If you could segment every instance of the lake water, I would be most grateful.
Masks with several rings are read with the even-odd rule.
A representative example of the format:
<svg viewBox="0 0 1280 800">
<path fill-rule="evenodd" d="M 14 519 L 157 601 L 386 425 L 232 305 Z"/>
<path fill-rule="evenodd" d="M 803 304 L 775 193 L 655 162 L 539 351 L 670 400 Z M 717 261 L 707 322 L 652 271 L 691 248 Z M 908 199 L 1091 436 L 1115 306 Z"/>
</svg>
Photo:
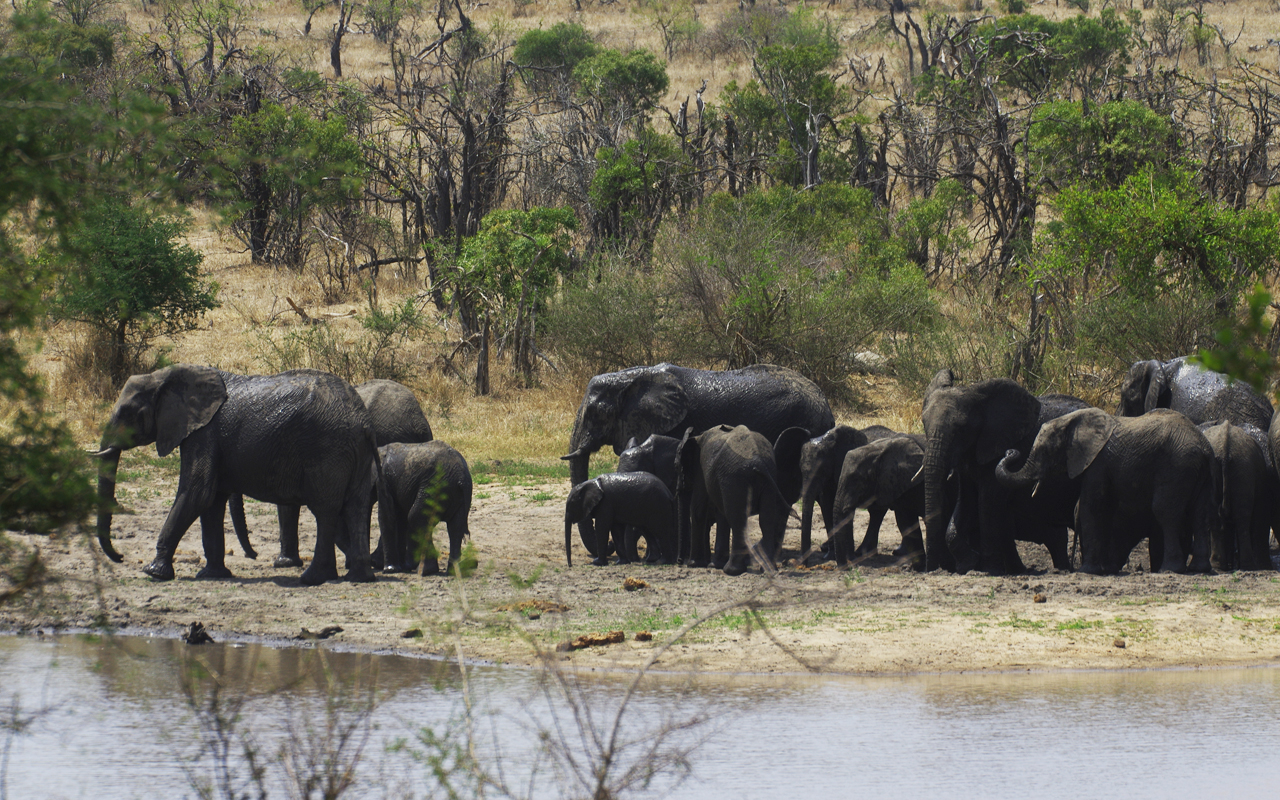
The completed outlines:
<svg viewBox="0 0 1280 800">
<path fill-rule="evenodd" d="M 249 736 L 271 797 L 305 796 L 297 788 L 327 753 L 359 754 L 350 797 L 418 797 L 437 787 L 427 753 L 455 758 L 451 744 L 466 745 L 495 781 L 484 789 L 487 797 L 591 797 L 590 781 L 632 677 L 499 667 L 459 668 L 439 661 L 243 643 L 194 646 L 163 638 L 0 637 L 0 709 L 9 729 L 17 719 L 24 730 L 0 739 L 3 798 L 109 798 L 198 797 L 197 785 L 218 786 L 219 764 L 227 785 L 247 786 L 243 735 Z M 633 796 L 765 798 L 1065 798 L 1276 797 L 1280 789 L 1280 668 L 1237 670 L 885 677 L 803 676 L 649 676 L 636 690 L 623 714 L 612 776 L 630 776 Z M 225 721 L 228 758 L 216 757 L 215 705 Z M 422 729 L 429 727 L 442 747 L 422 744 Z M 475 786 L 462 783 L 461 797 L 475 794 Z"/>
</svg>

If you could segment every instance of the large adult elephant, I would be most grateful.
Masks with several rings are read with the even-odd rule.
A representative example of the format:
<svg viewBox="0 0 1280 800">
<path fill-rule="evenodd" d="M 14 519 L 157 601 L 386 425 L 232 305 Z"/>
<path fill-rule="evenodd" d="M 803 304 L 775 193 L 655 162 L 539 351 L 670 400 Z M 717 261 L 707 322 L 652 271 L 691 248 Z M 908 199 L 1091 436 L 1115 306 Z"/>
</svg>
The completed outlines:
<svg viewBox="0 0 1280 800">
<path fill-rule="evenodd" d="M 1138 418 L 1117 417 L 1091 407 L 1045 422 L 1029 451 L 1010 450 L 999 463 L 995 472 L 1000 482 L 1029 491 L 1035 485 L 1066 478 L 1080 482 L 1076 527 L 1081 547 L 1081 570 L 1093 574 L 1119 572 L 1136 543 L 1149 536 L 1152 571 L 1186 571 L 1189 551 L 1192 571 L 1208 571 L 1212 522 L 1217 510 L 1221 477 L 1209 442 L 1189 419 L 1177 412 L 1159 408 Z"/>
<path fill-rule="evenodd" d="M 1121 386 L 1121 399 L 1117 415 L 1125 417 L 1139 416 L 1156 408 L 1166 408 L 1180 412 L 1197 425 L 1216 420 L 1225 420 L 1237 425 L 1249 425 L 1266 432 L 1274 416 L 1272 404 L 1266 397 L 1254 391 L 1248 384 L 1238 381 L 1232 382 L 1223 374 L 1207 370 L 1182 357 L 1166 361 L 1153 360 L 1134 362 Z"/>
<path fill-rule="evenodd" d="M 925 395 L 922 417 L 927 443 L 921 474 L 925 487 L 926 569 L 947 568 L 962 572 L 979 569 L 999 574 L 1024 571 L 1014 540 L 1038 542 L 1048 547 L 1056 569 L 1070 569 L 1067 529 L 1072 520 L 1076 489 L 1066 479 L 1045 481 L 1037 490 L 1010 488 L 996 481 L 993 468 L 1009 448 L 1027 452 L 1043 424 L 1064 414 L 1090 406 L 1085 401 L 1065 395 L 1048 394 L 1037 397 L 1010 379 L 994 379 L 958 387 L 950 370 L 937 373 Z M 948 509 L 946 482 L 954 473 L 958 484 L 958 500 Z"/>
<path fill-rule="evenodd" d="M 608 444 L 620 455 L 631 438 L 641 441 L 653 434 L 683 438 L 686 429 L 692 428 L 694 436 L 717 425 L 744 425 L 773 442 L 789 427 L 800 427 L 814 436 L 833 428 L 835 420 L 827 400 L 818 386 L 795 371 L 772 365 L 755 365 L 731 371 L 714 371 L 691 369 L 665 363 L 598 375 L 590 380 L 578 410 L 569 445 L 570 452 L 562 458 L 570 462 L 571 486 L 587 481 L 590 455 Z M 594 532 L 580 530 L 584 542 L 595 542 Z"/>
<path fill-rule="evenodd" d="M 125 384 L 105 428 L 100 452 L 98 537 L 105 553 L 115 561 L 123 560 L 111 544 L 110 534 L 119 457 L 122 450 L 154 443 L 159 457 L 180 449 L 181 465 L 176 498 L 158 536 L 156 557 L 143 571 L 161 581 L 174 579 L 173 560 L 179 541 L 198 517 L 207 562 L 199 577 L 230 578 L 225 562 L 223 523 L 227 499 L 233 493 L 243 493 L 265 502 L 295 506 L 308 505 L 317 521 L 317 538 L 313 561 L 301 577 L 303 585 L 315 585 L 337 578 L 335 543 L 348 541 L 348 580 L 373 581 L 369 550 L 369 513 L 378 460 L 372 422 L 361 398 L 350 385 L 333 375 L 313 370 L 296 370 L 269 376 L 241 376 L 202 366 L 176 365 L 149 374 L 132 376 Z"/>
<path fill-rule="evenodd" d="M 413 391 L 399 382 L 385 379 L 374 379 L 356 386 L 355 390 L 370 414 L 378 447 L 396 443 L 414 444 L 434 441 L 432 429 Z M 301 508 L 295 505 L 281 505 L 277 507 L 280 536 L 280 551 L 274 562 L 275 568 L 302 567 L 298 544 L 298 528 Z M 229 510 L 233 526 L 245 555 L 250 558 L 257 557 L 250 543 L 242 494 L 236 493 L 229 498 Z"/>
</svg>

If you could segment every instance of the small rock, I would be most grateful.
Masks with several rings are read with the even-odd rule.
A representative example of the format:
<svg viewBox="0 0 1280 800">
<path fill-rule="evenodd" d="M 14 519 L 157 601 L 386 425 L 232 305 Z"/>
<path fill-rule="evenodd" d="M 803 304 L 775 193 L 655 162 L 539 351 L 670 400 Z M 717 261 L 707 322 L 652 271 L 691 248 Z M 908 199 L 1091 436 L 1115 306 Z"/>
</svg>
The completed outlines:
<svg viewBox="0 0 1280 800">
<path fill-rule="evenodd" d="M 1033 603 L 1043 603 L 1047 602 L 1047 596 L 1041 593 L 1036 593 L 1033 598 Z"/>
<path fill-rule="evenodd" d="M 196 645 L 215 642 L 205 629 L 202 623 L 197 621 L 191 623 L 189 629 L 182 636 L 183 640 L 190 645 Z"/>
<path fill-rule="evenodd" d="M 1114 647 L 1122 649 L 1126 648 L 1126 641 L 1122 638 L 1116 638 L 1113 643 Z"/>
<path fill-rule="evenodd" d="M 634 591 L 648 587 L 647 582 L 641 579 L 633 577 L 627 577 L 623 582 L 623 588 L 628 591 Z"/>
<path fill-rule="evenodd" d="M 424 634 L 422 630 L 418 628 L 412 628 L 401 633 L 401 638 L 407 639 L 422 638 Z"/>
<path fill-rule="evenodd" d="M 635 641 L 646 642 L 651 641 L 653 637 L 652 633 L 648 631 L 638 631 L 634 637 Z"/>
</svg>

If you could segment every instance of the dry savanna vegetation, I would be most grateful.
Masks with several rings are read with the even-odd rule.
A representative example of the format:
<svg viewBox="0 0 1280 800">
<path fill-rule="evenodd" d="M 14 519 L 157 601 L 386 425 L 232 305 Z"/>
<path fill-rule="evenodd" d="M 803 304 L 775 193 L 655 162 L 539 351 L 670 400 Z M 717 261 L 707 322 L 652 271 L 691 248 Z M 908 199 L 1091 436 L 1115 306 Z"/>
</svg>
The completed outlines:
<svg viewBox="0 0 1280 800">
<path fill-rule="evenodd" d="M 1237 373 L 1265 382 L 1280 341 L 1269 299 L 1280 247 L 1276 186 L 1280 6 L 1273 2 L 864 2 L 794 3 L 661 0 L 342 1 L 160 0 L 32 0 L 15 3 L 0 26 L 0 114 L 5 396 L 5 529 L 6 626 L 112 624 L 171 629 L 200 618 L 212 631 L 285 638 L 338 623 L 348 642 L 528 662 L 547 656 L 589 665 L 654 663 L 671 669 L 898 671 L 1268 663 L 1280 655 L 1280 586 L 1273 575 L 1151 576 L 1137 570 L 1107 578 L 1052 573 L 1043 551 L 1024 550 L 1032 577 L 913 575 L 882 554 L 848 571 L 796 567 L 731 580 L 711 572 L 663 567 L 563 567 L 560 519 L 569 474 L 560 457 L 588 376 L 660 360 L 723 369 L 767 361 L 795 368 L 825 388 L 841 421 L 919 431 L 919 394 L 937 368 L 951 365 L 964 381 L 1010 376 L 1034 391 L 1066 391 L 1110 409 L 1128 364 L 1210 348 Z M 394 575 L 365 588 L 337 583 L 302 591 L 293 573 L 232 556 L 233 582 L 194 582 L 200 537 L 189 532 L 174 583 L 154 584 L 140 574 L 176 486 L 177 462 L 132 450 L 122 462 L 118 539 L 127 561 L 111 566 L 72 534 L 94 504 L 83 460 L 126 376 L 181 361 L 252 374 L 315 366 L 354 382 L 389 377 L 414 388 L 437 435 L 466 456 L 476 477 L 475 575 L 459 581 Z M 273 539 L 274 510 L 249 504 L 256 538 Z M 590 646 L 558 654 L 554 645 L 582 637 Z"/>
</svg>

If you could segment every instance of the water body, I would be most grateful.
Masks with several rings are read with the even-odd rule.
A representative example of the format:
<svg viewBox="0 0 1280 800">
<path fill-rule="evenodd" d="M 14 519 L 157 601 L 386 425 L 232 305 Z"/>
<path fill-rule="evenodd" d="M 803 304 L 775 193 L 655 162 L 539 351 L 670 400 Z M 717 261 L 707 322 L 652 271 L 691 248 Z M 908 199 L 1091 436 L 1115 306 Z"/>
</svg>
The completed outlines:
<svg viewBox="0 0 1280 800">
<path fill-rule="evenodd" d="M 1280 668 L 1238 670 L 929 676 L 864 678 L 833 676 L 651 676 L 638 686 L 622 717 L 621 741 L 637 743 L 618 754 L 615 774 L 687 758 L 692 773 L 682 781 L 679 767 L 651 777 L 648 794 L 681 798 L 873 797 L 880 798 L 1170 798 L 1274 798 L 1280 785 Z M 288 797 L 288 770 L 304 774 L 330 719 L 337 734 L 349 728 L 348 751 L 361 744 L 354 797 L 423 797 L 434 783 L 422 758 L 389 747 L 399 739 L 422 752 L 422 728 L 463 743 L 470 697 L 471 741 L 478 759 L 518 797 L 588 796 L 591 766 L 632 680 L 626 675 L 560 674 L 522 668 L 476 667 L 465 671 L 439 661 L 240 643 L 194 647 L 158 637 L 61 638 L 0 637 L 0 701 L 7 719 L 31 719 L 21 734 L 4 737 L 3 787 L 11 798 L 195 797 L 197 784 L 216 780 L 208 712 L 215 685 L 225 718 L 239 717 L 228 738 L 232 774 L 244 779 L 241 733 L 251 736 L 272 797 Z"/>
</svg>

